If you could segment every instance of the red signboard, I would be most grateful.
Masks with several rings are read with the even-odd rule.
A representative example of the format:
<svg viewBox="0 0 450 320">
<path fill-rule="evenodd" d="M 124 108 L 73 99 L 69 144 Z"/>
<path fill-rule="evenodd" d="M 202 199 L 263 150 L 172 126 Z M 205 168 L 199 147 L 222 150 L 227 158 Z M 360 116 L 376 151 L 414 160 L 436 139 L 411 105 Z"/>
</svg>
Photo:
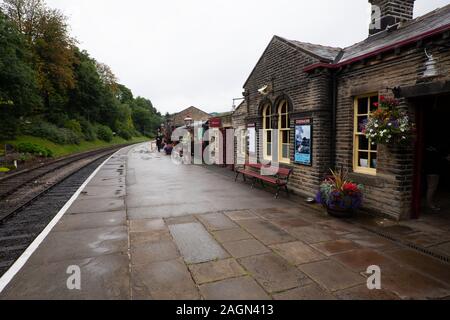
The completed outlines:
<svg viewBox="0 0 450 320">
<path fill-rule="evenodd" d="M 222 126 L 222 122 L 221 118 L 211 118 L 209 121 L 209 127 L 212 128 L 221 128 Z"/>
</svg>

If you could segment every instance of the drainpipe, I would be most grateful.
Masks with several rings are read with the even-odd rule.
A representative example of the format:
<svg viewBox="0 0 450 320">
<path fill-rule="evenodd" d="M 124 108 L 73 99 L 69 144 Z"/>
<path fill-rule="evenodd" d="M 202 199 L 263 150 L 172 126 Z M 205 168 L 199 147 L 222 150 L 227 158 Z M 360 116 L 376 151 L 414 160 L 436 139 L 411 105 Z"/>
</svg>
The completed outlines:
<svg viewBox="0 0 450 320">
<path fill-rule="evenodd" d="M 332 71 L 332 79 L 331 83 L 332 89 L 332 129 L 331 136 L 332 134 L 331 141 L 331 167 L 333 168 L 336 164 L 336 134 L 337 122 L 336 118 L 337 112 L 337 96 L 338 92 L 337 85 L 337 71 Z"/>
</svg>

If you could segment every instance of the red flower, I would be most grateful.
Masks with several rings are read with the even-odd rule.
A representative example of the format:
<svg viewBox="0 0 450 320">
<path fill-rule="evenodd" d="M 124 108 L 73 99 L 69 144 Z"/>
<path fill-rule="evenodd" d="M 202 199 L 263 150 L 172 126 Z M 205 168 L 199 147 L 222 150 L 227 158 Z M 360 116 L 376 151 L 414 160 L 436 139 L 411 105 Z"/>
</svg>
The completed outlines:
<svg viewBox="0 0 450 320">
<path fill-rule="evenodd" d="M 382 103 L 385 99 L 385 96 L 380 96 L 380 100 Z"/>
<path fill-rule="evenodd" d="M 343 186 L 344 192 L 351 193 L 358 193 L 359 191 L 359 189 L 357 185 L 353 183 L 347 183 Z"/>
<path fill-rule="evenodd" d="M 377 108 L 379 107 L 379 103 L 377 102 L 376 101 L 373 105 Z"/>
</svg>

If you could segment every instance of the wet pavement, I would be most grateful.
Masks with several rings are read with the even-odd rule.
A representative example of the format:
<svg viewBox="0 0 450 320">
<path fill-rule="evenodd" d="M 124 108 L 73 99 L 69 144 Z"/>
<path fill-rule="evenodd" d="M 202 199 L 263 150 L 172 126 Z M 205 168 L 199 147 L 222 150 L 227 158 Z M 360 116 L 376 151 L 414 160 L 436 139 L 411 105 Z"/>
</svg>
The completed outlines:
<svg viewBox="0 0 450 320">
<path fill-rule="evenodd" d="M 269 192 L 250 188 L 246 183 L 234 182 L 232 175 L 200 166 L 175 166 L 168 157 L 149 151 L 148 145 L 141 145 L 130 150 L 126 149 L 112 157 L 91 181 L 77 200 L 0 295 L 1 299 L 239 299 L 247 300 L 286 299 L 442 299 L 450 297 L 450 265 L 411 249 L 401 243 L 388 240 L 366 230 L 368 223 L 358 224 L 334 219 L 319 210 L 306 206 L 296 198 L 276 200 Z M 446 233 L 436 225 L 431 226 L 443 231 L 442 235 L 428 238 L 426 234 L 435 234 L 428 223 L 422 224 L 421 235 L 416 232 L 416 226 L 385 221 L 382 228 L 392 227 L 389 231 L 418 241 L 431 247 L 442 247 L 446 251 Z M 368 290 L 366 268 L 374 264 L 381 268 L 382 290 Z M 68 266 L 80 266 L 81 290 L 68 290 Z"/>
</svg>

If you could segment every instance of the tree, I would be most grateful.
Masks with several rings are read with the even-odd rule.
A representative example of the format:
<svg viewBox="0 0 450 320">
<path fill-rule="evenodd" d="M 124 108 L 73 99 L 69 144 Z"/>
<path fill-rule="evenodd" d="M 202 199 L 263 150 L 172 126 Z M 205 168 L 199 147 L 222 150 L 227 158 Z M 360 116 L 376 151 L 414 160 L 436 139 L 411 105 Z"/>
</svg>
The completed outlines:
<svg viewBox="0 0 450 320">
<path fill-rule="evenodd" d="M 76 84 L 76 86 L 69 91 L 68 111 L 72 114 L 77 114 L 91 121 L 101 122 L 100 112 L 103 108 L 103 104 L 105 103 L 103 90 L 105 89 L 97 71 L 95 60 L 92 59 L 86 51 L 82 51 L 76 50 L 76 61 L 73 65 Z"/>
<path fill-rule="evenodd" d="M 129 104 L 133 103 L 134 98 L 133 95 L 132 91 L 124 85 L 120 84 L 117 84 L 117 91 L 116 98 L 122 103 Z"/>
<path fill-rule="evenodd" d="M 67 19 L 60 11 L 47 8 L 42 0 L 4 0 L 3 9 L 16 26 L 19 31 L 25 35 L 32 54 L 31 59 L 32 64 L 38 75 L 37 79 L 45 105 L 45 111 L 49 115 L 56 114 L 64 112 L 64 107 L 66 102 L 66 90 L 74 88 L 75 84 L 73 69 L 73 65 L 75 61 L 74 49 L 75 45 L 75 40 L 69 36 L 67 23 Z"/>
<path fill-rule="evenodd" d="M 17 128 L 17 122 L 19 117 L 29 114 L 42 103 L 37 86 L 36 78 L 36 74 L 28 63 L 29 53 L 22 35 L 18 32 L 4 14 L 0 10 L 0 138 L 8 138 L 14 135 Z"/>
<path fill-rule="evenodd" d="M 109 87 L 111 91 L 115 94 L 116 94 L 118 89 L 117 85 L 117 81 L 118 81 L 115 75 L 112 71 L 110 67 L 104 63 L 96 62 L 96 66 L 98 74 L 99 74 L 100 78 L 105 86 Z"/>
</svg>

